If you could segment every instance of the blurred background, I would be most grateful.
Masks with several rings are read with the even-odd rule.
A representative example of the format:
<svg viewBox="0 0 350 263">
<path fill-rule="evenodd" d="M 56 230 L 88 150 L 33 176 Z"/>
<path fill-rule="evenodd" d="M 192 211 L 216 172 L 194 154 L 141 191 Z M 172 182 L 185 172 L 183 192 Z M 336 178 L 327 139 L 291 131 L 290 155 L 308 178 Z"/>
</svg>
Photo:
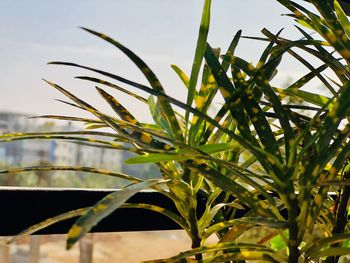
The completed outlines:
<svg viewBox="0 0 350 263">
<path fill-rule="evenodd" d="M 0 105 L 0 133 L 18 132 L 69 131 L 77 130 L 81 127 L 69 122 L 32 119 L 28 117 L 46 114 L 85 116 L 78 110 L 55 100 L 65 98 L 45 83 L 42 78 L 59 84 L 106 113 L 113 113 L 99 97 L 93 85 L 73 78 L 87 73 L 78 69 L 59 66 L 47 66 L 48 61 L 67 61 L 102 69 L 141 83 L 147 84 L 142 74 L 122 53 L 112 46 L 80 29 L 79 26 L 87 27 L 108 35 L 124 44 L 142 58 L 155 72 L 168 94 L 184 101 L 186 90 L 169 65 L 175 64 L 189 74 L 191 69 L 196 44 L 203 0 L 147 0 L 106 0 L 46 1 L 0 0 L 0 7 Z M 136 262 L 147 259 L 170 256 L 190 247 L 184 232 L 176 232 L 94 234 L 89 236 L 70 252 L 64 251 L 64 236 L 33 237 L 20 241 L 14 246 L 0 246 L 0 262 L 7 263 L 27 262 L 31 263 L 92 262 L 92 250 L 94 262 Z M 0 168 L 15 167 L 43 164 L 80 165 L 110 169 L 143 178 L 159 177 L 159 173 L 153 165 L 125 166 L 122 161 L 131 156 L 121 151 L 91 148 L 82 145 L 54 141 L 19 141 L 0 144 Z M 291 19 L 280 15 L 287 12 L 274 0 L 260 0 L 232 1 L 218 0 L 212 3 L 211 26 L 208 39 L 212 47 L 220 47 L 225 51 L 236 32 L 241 28 L 245 36 L 262 36 L 260 30 L 264 27 L 275 33 L 284 27 L 287 33 L 282 33 L 284 37 L 298 38 Z M 122 181 L 112 178 L 69 172 L 29 172 L 17 174 L 0 174 L 0 185 L 9 186 L 118 188 L 124 185 Z M 266 44 L 258 41 L 242 39 L 237 49 L 237 54 L 249 61 L 256 62 Z M 274 83 L 281 86 L 300 76 L 302 68 L 293 66 L 296 61 L 285 60 Z M 147 108 L 135 107 L 135 101 L 124 95 L 116 93 L 120 101 L 141 121 L 148 122 L 152 119 Z"/>
<path fill-rule="evenodd" d="M 103 102 L 92 84 L 73 78 L 88 72 L 73 68 L 47 65 L 51 61 L 67 61 L 102 69 L 147 85 L 144 78 L 135 65 L 113 46 L 80 29 L 79 26 L 87 27 L 104 33 L 118 40 L 136 53 L 151 67 L 162 83 L 167 93 L 181 100 L 185 100 L 186 89 L 170 66 L 173 63 L 189 74 L 191 69 L 198 32 L 203 0 L 186 1 L 154 0 L 147 1 L 135 0 L 127 1 L 97 0 L 49 2 L 44 0 L 26 1 L 1 0 L 0 5 L 0 33 L 2 37 L 0 44 L 0 132 L 59 131 L 70 131 L 82 128 L 71 123 L 47 121 L 40 119 L 31 119 L 27 117 L 48 114 L 53 114 L 88 117 L 75 108 L 64 105 L 54 99 L 64 99 L 63 95 L 46 84 L 41 78 L 57 83 L 104 112 L 113 114 L 107 103 Z M 46 141 L 18 141 L 0 144 L 0 166 L 9 167 L 37 164 L 81 165 L 112 169 L 147 178 L 159 176 L 159 172 L 150 165 L 136 166 L 125 166 L 122 161 L 131 156 L 120 151 L 113 151 L 86 147 L 66 142 Z M 236 32 L 241 28 L 245 36 L 262 36 L 260 31 L 264 26 L 274 33 L 283 28 L 289 33 L 285 37 L 297 37 L 291 19 L 280 15 L 287 12 L 275 0 L 265 1 L 254 0 L 240 1 L 222 1 L 213 1 L 209 42 L 214 47 L 220 47 L 225 51 Z M 48 172 L 22 174 L 18 176 L 4 175 L 0 176 L 0 184 L 7 185 L 93 187 L 120 187 L 123 183 L 111 178 L 101 180 L 95 176 Z M 266 43 L 243 39 L 237 49 L 237 54 L 245 59 L 256 63 Z M 116 94 L 117 98 L 141 121 L 152 122 L 148 109 L 124 94 Z M 301 67 L 293 67 L 293 60 L 283 62 L 275 84 L 282 85 L 300 75 Z M 124 87 L 135 92 L 132 87 Z M 80 180 L 88 176 L 90 180 Z"/>
</svg>

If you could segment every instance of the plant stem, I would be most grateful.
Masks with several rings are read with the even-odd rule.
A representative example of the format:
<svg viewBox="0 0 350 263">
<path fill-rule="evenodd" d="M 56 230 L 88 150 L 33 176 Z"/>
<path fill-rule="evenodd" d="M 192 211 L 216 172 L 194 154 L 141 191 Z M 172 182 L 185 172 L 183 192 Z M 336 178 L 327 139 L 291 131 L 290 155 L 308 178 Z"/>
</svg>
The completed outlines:
<svg viewBox="0 0 350 263">
<path fill-rule="evenodd" d="M 336 212 L 336 220 L 335 225 L 332 231 L 332 235 L 337 234 L 344 233 L 345 227 L 347 223 L 347 218 L 348 212 L 347 205 L 349 201 L 350 195 L 350 186 L 346 185 L 348 186 L 344 186 L 343 191 L 340 191 L 340 198 L 339 205 Z M 334 263 L 338 262 L 339 258 L 339 256 L 335 256 L 331 257 L 327 257 L 326 263 Z M 345 180 L 350 178 L 350 174 L 349 172 L 345 172 L 343 178 Z M 336 243 L 331 246 L 333 247 L 337 247 L 341 244 L 337 243 Z"/>
<path fill-rule="evenodd" d="M 201 239 L 197 236 L 193 238 L 192 241 L 192 249 L 197 248 L 201 246 Z M 202 254 L 196 254 L 195 257 L 196 260 L 202 260 L 203 258 L 202 259 Z"/>
<path fill-rule="evenodd" d="M 297 218 L 298 214 L 298 203 L 295 195 L 293 190 L 292 194 L 290 194 L 288 198 L 288 202 L 290 206 L 290 209 L 288 209 L 288 214 L 289 236 L 289 241 L 288 245 L 289 251 L 289 255 L 288 262 L 291 263 L 297 263 L 300 255 L 300 252 L 298 247 L 299 245 L 298 235 L 299 229 L 296 218 Z"/>
<path fill-rule="evenodd" d="M 191 233 L 192 245 L 192 249 L 197 248 L 201 246 L 201 238 L 200 238 L 198 229 L 196 213 L 196 208 L 193 207 L 189 209 L 189 217 Z M 202 254 L 196 254 L 195 257 L 196 260 L 202 260 Z"/>
</svg>

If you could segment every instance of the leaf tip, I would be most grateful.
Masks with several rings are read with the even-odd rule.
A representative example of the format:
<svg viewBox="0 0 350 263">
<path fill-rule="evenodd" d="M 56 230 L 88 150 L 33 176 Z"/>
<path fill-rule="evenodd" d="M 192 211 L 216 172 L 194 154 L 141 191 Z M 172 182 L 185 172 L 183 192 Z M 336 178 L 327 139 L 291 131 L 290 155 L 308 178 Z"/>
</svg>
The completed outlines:
<svg viewBox="0 0 350 263">
<path fill-rule="evenodd" d="M 81 26 L 78 27 L 78 28 L 88 32 L 90 31 L 88 28 Z"/>
<path fill-rule="evenodd" d="M 73 246 L 75 242 L 74 241 L 72 242 L 69 238 L 66 243 L 66 250 L 70 250 L 72 246 Z"/>
<path fill-rule="evenodd" d="M 56 85 L 52 82 L 43 78 L 41 79 L 48 84 L 53 87 L 56 87 Z"/>
</svg>

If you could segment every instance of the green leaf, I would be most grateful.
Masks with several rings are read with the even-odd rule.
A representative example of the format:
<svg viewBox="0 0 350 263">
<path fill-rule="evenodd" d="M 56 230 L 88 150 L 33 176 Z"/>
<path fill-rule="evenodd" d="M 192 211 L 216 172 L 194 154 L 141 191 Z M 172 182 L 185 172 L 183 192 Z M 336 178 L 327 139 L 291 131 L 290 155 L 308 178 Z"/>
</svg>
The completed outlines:
<svg viewBox="0 0 350 263">
<path fill-rule="evenodd" d="M 116 47 L 124 53 L 141 71 L 149 82 L 152 87 L 153 88 L 159 91 L 165 92 L 164 91 L 164 90 L 155 74 L 153 72 L 140 57 L 139 57 L 133 52 L 129 49 L 117 41 L 113 39 L 108 36 L 93 30 L 87 28 L 81 27 L 84 30 L 108 42 Z"/>
<path fill-rule="evenodd" d="M 152 142 L 149 136 L 143 136 L 142 137 L 143 133 L 137 133 L 138 136 L 134 136 L 120 126 L 118 121 L 114 118 L 102 113 L 92 106 L 84 101 L 80 99 L 73 94 L 56 84 L 45 80 L 48 84 L 58 90 L 66 96 L 81 106 L 85 110 L 91 113 L 97 117 L 106 124 L 113 129 L 123 136 L 131 141 L 138 141 L 142 145 L 146 145 L 143 143 L 148 141 Z M 147 146 L 155 147 L 155 149 L 164 147 L 168 150 L 172 148 L 164 143 L 158 142 L 160 143 L 156 142 L 152 144 Z M 134 128 L 138 127 L 137 125 L 133 125 Z M 115 101 L 111 101 L 112 104 Z M 139 128 L 142 129 L 142 127 Z"/>
<path fill-rule="evenodd" d="M 337 0 L 334 0 L 334 9 L 337 15 L 339 23 L 340 23 L 343 29 L 349 38 L 350 34 L 350 24 L 346 14 Z"/>
<path fill-rule="evenodd" d="M 202 79 L 202 83 L 198 95 L 195 99 L 196 109 L 206 113 L 211 106 L 214 98 L 218 91 L 218 87 L 215 81 L 207 64 L 205 64 L 203 70 Z M 208 132 L 204 137 L 202 133 L 206 131 L 200 132 L 200 128 L 207 124 L 206 123 L 203 125 L 204 120 L 196 117 L 198 116 L 193 116 L 190 129 L 189 136 L 189 140 L 192 144 L 195 140 L 195 145 L 197 145 L 197 137 L 199 140 L 199 144 L 205 143 L 209 136 Z M 241 36 L 241 29 L 236 34 L 231 42 L 229 47 L 225 55 L 233 55 L 238 44 L 238 42 Z M 230 64 L 225 61 L 222 61 L 222 67 L 225 72 L 229 69 Z M 225 107 L 225 113 L 228 111 Z M 220 54 L 215 53 L 218 57 Z M 215 118 L 217 120 L 221 120 L 219 119 Z"/>
<path fill-rule="evenodd" d="M 212 182 L 223 190 L 231 194 L 236 197 L 241 201 L 245 203 L 253 210 L 262 215 L 273 216 L 272 212 L 268 209 L 262 207 L 259 197 L 244 187 L 229 176 L 221 173 L 216 170 L 205 164 L 196 164 L 195 161 L 190 160 L 187 161 L 188 167 L 192 172 L 196 174 L 200 173 L 202 175 L 208 180 Z M 265 195 L 263 189 L 259 189 L 257 185 L 254 185 L 255 182 L 251 182 L 251 178 L 246 178 L 244 179 L 248 181 L 260 190 L 261 190 L 261 193 Z M 269 200 L 272 206 L 273 203 L 274 202 Z M 245 177 L 242 174 L 242 179 Z"/>
<path fill-rule="evenodd" d="M 168 161 L 183 161 L 189 159 L 202 156 L 201 155 L 200 151 L 206 154 L 211 154 L 229 150 L 229 149 L 236 148 L 239 146 L 237 143 L 221 143 L 219 144 L 209 144 L 203 145 L 198 147 L 198 151 L 187 149 L 181 149 L 175 152 L 166 152 L 157 154 L 157 153 L 138 156 L 130 158 L 125 161 L 126 164 L 135 164 L 150 163 Z"/>
<path fill-rule="evenodd" d="M 0 174 L 7 173 L 13 173 L 13 174 L 22 172 L 33 171 L 73 171 L 86 172 L 98 174 L 106 175 L 123 179 L 128 180 L 134 182 L 142 182 L 142 180 L 122 173 L 119 173 L 104 169 L 98 169 L 93 167 L 75 166 L 69 166 L 47 165 L 41 165 L 39 166 L 32 166 L 16 168 L 4 169 L 6 170 L 0 170 Z"/>
<path fill-rule="evenodd" d="M 37 224 L 33 225 L 26 229 L 22 231 L 18 234 L 13 237 L 9 238 L 6 242 L 8 244 L 15 242 L 20 239 L 24 237 L 32 234 L 42 229 L 49 227 L 49 226 L 62 221 L 79 216 L 81 216 L 85 214 L 91 208 L 89 207 L 85 207 L 87 208 L 82 208 L 70 211 L 51 218 L 45 220 Z"/>
<path fill-rule="evenodd" d="M 325 249 L 321 251 L 317 252 L 316 252 L 309 257 L 312 260 L 319 260 L 320 258 L 327 257 L 339 256 L 346 255 L 350 255 L 350 248 L 345 248 L 333 247 L 331 248 Z"/>
<path fill-rule="evenodd" d="M 301 12 L 297 9 L 299 8 L 300 9 L 307 14 L 308 14 L 312 13 L 310 12 L 301 6 L 296 3 L 292 1 L 286 0 L 276 0 L 279 2 L 284 6 L 289 9 L 298 20 L 303 21 L 309 25 L 312 26 L 312 23 L 310 19 Z"/>
<path fill-rule="evenodd" d="M 291 96 L 295 96 L 300 98 L 308 102 L 322 107 L 326 105 L 328 105 L 327 108 L 331 108 L 332 107 L 332 103 L 329 103 L 331 99 L 325 96 L 309 92 L 301 90 L 298 88 L 288 88 L 283 90 L 281 89 L 277 89 L 275 90 L 281 94 L 286 94 Z"/>
<path fill-rule="evenodd" d="M 208 207 L 207 208 L 206 210 L 198 221 L 198 230 L 200 236 L 203 232 L 204 232 L 206 228 L 210 226 L 210 224 L 215 216 L 223 207 L 231 205 L 228 203 L 219 203 L 221 204 L 217 204 L 213 207 L 212 208 Z"/>
<path fill-rule="evenodd" d="M 42 118 L 51 119 L 64 120 L 80 122 L 85 122 L 85 124 L 102 124 L 102 122 L 100 120 L 96 119 L 85 118 L 79 117 L 68 116 L 60 115 L 41 115 L 37 116 L 30 117 L 32 118 Z"/>
<path fill-rule="evenodd" d="M 262 252 L 254 250 L 248 251 L 250 250 L 242 250 L 244 251 L 236 252 L 225 252 L 225 253 L 221 255 L 217 255 L 210 257 L 206 258 L 203 262 L 204 263 L 219 262 L 230 262 L 234 261 L 238 262 L 247 261 L 251 261 L 272 262 L 278 262 L 272 257 L 271 252 L 265 252 L 267 251 Z"/>
<path fill-rule="evenodd" d="M 72 107 L 84 110 L 84 108 L 76 104 L 66 101 L 58 99 L 55 100 L 57 101 L 67 105 L 72 106 Z"/>
<path fill-rule="evenodd" d="M 90 70 L 101 74 L 117 80 L 132 86 L 136 88 L 144 91 L 150 94 L 158 97 L 170 102 L 179 107 L 201 118 L 202 118 L 210 124 L 227 134 L 235 140 L 244 147 L 246 148 L 256 155 L 260 155 L 260 154 L 251 143 L 251 140 L 244 140 L 233 132 L 221 126 L 217 121 L 205 114 L 198 110 L 193 108 L 182 102 L 176 99 L 154 89 L 152 89 L 146 86 L 129 80 L 113 74 L 107 72 L 92 68 L 73 63 L 63 62 L 51 62 L 50 64 L 60 65 L 64 65 L 82 68 Z M 54 83 L 48 82 L 51 85 L 59 90 L 64 90 Z M 95 114 L 95 111 L 93 109 L 89 109 L 90 112 Z M 106 121 L 112 121 L 111 119 L 107 119 Z M 64 94 L 68 91 L 62 91 Z M 73 95 L 69 93 L 68 97 Z M 114 127 L 113 123 L 110 124 Z M 107 116 L 101 116 L 104 118 Z"/>
<path fill-rule="evenodd" d="M 314 30 L 314 27 L 309 23 L 300 19 L 295 19 L 295 21 L 304 27 L 308 29 Z"/>
<path fill-rule="evenodd" d="M 138 192 L 142 190 L 156 185 L 165 182 L 164 180 L 149 180 L 143 182 L 137 183 L 110 194 L 109 194 L 98 202 L 86 212 L 86 214 L 80 217 L 76 222 L 70 229 L 68 233 L 67 242 L 67 249 L 69 249 L 81 238 L 103 219 L 109 215 L 117 209 L 124 203 L 132 196 Z"/>
<path fill-rule="evenodd" d="M 220 241 L 223 242 L 229 241 L 233 241 L 235 240 L 245 232 L 254 227 L 254 224 L 241 223 L 236 220 L 238 219 L 230 219 L 232 220 L 227 220 L 217 223 L 214 224 L 207 229 L 203 235 L 203 239 L 205 240 L 206 239 L 215 233 L 217 233 L 226 228 L 231 227 L 228 231 L 222 238 Z"/>
<path fill-rule="evenodd" d="M 120 117 L 121 119 L 134 125 L 141 126 L 141 125 L 131 113 L 125 108 L 112 96 L 103 90 L 97 87 L 96 88 L 101 95 L 108 103 L 112 108 Z M 130 135 L 131 135 L 131 137 L 138 141 L 138 143 L 145 146 L 145 147 L 149 147 L 159 149 L 164 149 L 168 150 L 172 148 L 173 147 L 169 145 L 154 139 L 150 134 L 143 132 L 133 131 Z"/>
<path fill-rule="evenodd" d="M 163 152 L 165 153 L 156 154 L 158 153 L 152 154 L 142 155 L 140 156 L 132 157 L 128 159 L 123 163 L 127 164 L 135 164 L 154 163 L 170 161 L 183 161 L 189 158 L 191 158 L 191 155 L 190 155 L 175 153 Z"/>
<path fill-rule="evenodd" d="M 96 78 L 85 76 L 78 76 L 74 78 L 85 80 L 86 80 L 101 84 L 105 85 L 118 90 L 128 95 L 133 97 L 138 100 L 144 103 L 147 103 L 147 99 L 144 98 L 138 95 L 123 88 L 119 86 L 114 84 L 107 81 Z"/>
<path fill-rule="evenodd" d="M 333 4 L 331 7 L 331 2 L 325 1 L 313 1 L 313 4 L 318 10 L 326 22 L 324 23 L 331 31 L 335 33 L 336 38 L 336 42 L 337 46 L 338 44 L 344 47 L 344 48 L 349 47 L 349 45 L 348 38 L 344 38 L 342 37 L 345 33 L 341 24 L 340 20 L 342 19 L 341 17 L 337 17 L 335 13 L 332 8 Z M 330 44 L 335 45 L 334 41 L 330 41 Z M 344 13 L 345 17 L 346 19 L 346 15 Z M 313 16 L 310 17 L 313 19 Z M 340 11 L 339 8 L 338 11 Z"/>
<path fill-rule="evenodd" d="M 203 58 L 206 46 L 207 38 L 209 29 L 210 19 L 211 0 L 205 0 L 202 15 L 196 49 L 190 77 L 189 84 L 187 99 L 186 105 L 191 106 L 194 98 L 198 76 Z M 187 124 L 189 116 L 189 112 L 186 112 L 185 121 Z"/>
<path fill-rule="evenodd" d="M 150 84 L 152 88 L 160 92 L 165 92 L 160 82 L 156 76 L 151 69 L 147 66 L 145 62 L 129 49 L 124 46 L 120 43 L 109 37 L 105 35 L 87 28 L 81 28 L 88 32 L 105 40 L 116 47 L 129 57 L 134 63 L 142 72 Z M 183 137 L 180 128 L 179 124 L 175 116 L 175 114 L 169 103 L 161 98 L 160 103 L 163 109 L 166 114 L 167 119 L 174 132 L 179 140 L 183 140 Z M 109 76 L 114 75 L 100 70 L 96 70 L 88 67 L 84 67 L 73 63 L 52 62 L 48 64 L 67 65 L 80 67 L 97 72 L 104 75 Z"/>
<path fill-rule="evenodd" d="M 154 205 L 142 203 L 125 203 L 121 205 L 120 208 L 129 208 L 142 209 L 149 210 L 154 212 L 159 213 L 169 218 L 179 225 L 183 230 L 189 231 L 189 228 L 185 220 L 173 212 L 162 207 Z"/>
<path fill-rule="evenodd" d="M 307 74 L 303 76 L 289 86 L 287 89 L 293 90 L 302 88 L 304 86 L 315 77 L 316 77 L 316 74 L 312 71 Z M 325 65 L 322 65 L 316 69 L 316 73 L 320 73 L 327 69 L 330 66 L 327 64 L 323 64 Z"/>
<path fill-rule="evenodd" d="M 17 133 L 12 133 L 0 134 L 0 140 L 5 139 L 14 139 L 24 137 L 34 137 L 38 136 L 41 137 L 46 136 L 50 137 L 50 136 L 71 135 L 94 135 L 99 136 L 108 137 L 112 138 L 116 140 L 121 138 L 120 136 L 113 133 L 105 132 L 92 131 L 88 131 L 82 130 L 84 131 L 72 131 L 62 132 L 58 131 L 50 132 L 35 132 Z M 76 137 L 79 138 L 83 138 L 81 137 Z"/>
<path fill-rule="evenodd" d="M 277 35 L 272 34 L 272 33 L 265 28 L 261 32 L 269 38 L 269 39 L 277 44 L 282 48 L 280 52 L 286 52 L 286 51 L 298 60 L 303 64 L 312 72 L 316 75 L 335 97 L 336 93 L 332 86 L 327 81 L 314 67 L 313 65 L 301 56 L 292 50 L 292 46 L 293 47 L 295 42 L 286 42 L 288 43 L 279 40 Z M 308 50 L 311 52 L 312 48 Z"/>
<path fill-rule="evenodd" d="M 228 242 L 213 244 L 204 246 L 180 253 L 176 256 L 172 257 L 168 259 L 160 260 L 156 260 L 146 261 L 149 263 L 154 262 L 152 263 L 161 262 L 173 263 L 180 262 L 190 262 L 182 260 L 190 259 L 193 255 L 208 253 L 229 250 L 236 250 L 237 257 L 234 258 L 239 259 L 245 259 L 249 258 L 249 252 L 252 256 L 255 252 L 258 254 L 264 252 L 267 254 L 273 253 L 272 250 L 264 246 L 244 243 Z M 209 261 L 212 262 L 224 262 L 222 261 Z M 245 253 L 241 252 L 241 250 L 247 252 Z M 203 262 L 208 262 L 207 260 Z"/>
<path fill-rule="evenodd" d="M 158 99 L 156 102 L 154 96 L 149 96 L 148 101 L 148 106 L 154 121 L 159 127 L 161 127 L 168 132 L 169 135 L 173 135 L 173 132 L 169 124 L 166 120 L 166 117 L 164 112 L 160 106 L 159 108 L 159 104 Z"/>
<path fill-rule="evenodd" d="M 229 47 L 226 53 L 226 55 L 233 55 L 235 51 L 239 41 L 241 37 L 242 31 L 243 30 L 239 30 L 235 35 L 232 41 L 231 42 Z M 228 69 L 230 65 L 230 64 L 225 61 L 222 61 L 222 67 L 225 71 L 225 73 Z"/>
<path fill-rule="evenodd" d="M 231 59 L 231 63 L 241 69 L 249 75 L 251 76 L 252 80 L 256 83 L 258 87 L 264 94 L 269 101 L 270 101 L 275 113 L 277 116 L 281 125 L 282 129 L 284 132 L 285 147 L 286 159 L 288 159 L 290 144 L 294 138 L 294 134 L 293 130 L 290 125 L 287 112 L 286 111 L 277 95 L 275 93 L 269 82 L 261 72 L 264 72 L 264 68 L 269 66 L 270 63 L 273 63 L 273 61 L 270 61 L 261 68 L 262 69 L 257 70 L 248 62 L 238 57 L 233 56 Z M 269 135 L 270 140 L 272 140 L 273 135 Z M 274 156 L 276 153 L 271 152 Z M 278 154 L 276 156 L 280 158 Z M 228 59 L 227 57 L 223 59 Z M 271 126 L 265 127 L 267 128 Z M 264 135 L 267 136 L 267 134 Z"/>
<path fill-rule="evenodd" d="M 305 251 L 305 258 L 313 258 L 313 254 L 314 255 L 321 252 L 324 248 L 330 245 L 335 243 L 339 243 L 350 239 L 350 233 L 343 233 L 339 234 L 336 234 L 330 237 L 323 238 L 317 241 L 310 247 Z"/>
<path fill-rule="evenodd" d="M 285 221 L 276 220 L 272 218 L 260 217 L 261 216 L 256 216 L 254 217 L 245 217 L 239 218 L 238 217 L 237 222 L 255 225 L 269 227 L 269 228 L 280 229 L 284 229 L 288 228 L 288 223 Z"/>
<path fill-rule="evenodd" d="M 278 251 L 279 250 L 284 249 L 288 247 L 288 245 L 285 241 L 284 238 L 281 237 L 281 235 L 278 235 L 274 237 L 270 240 L 271 248 Z"/>
<path fill-rule="evenodd" d="M 243 104 L 239 102 L 241 94 L 237 94 L 235 88 L 229 79 L 226 74 L 215 55 L 212 49 L 208 43 L 205 53 L 205 58 L 216 81 L 220 91 L 225 101 L 228 106 L 227 109 L 229 109 L 231 114 L 234 119 L 236 119 L 239 125 L 238 126 L 240 132 L 245 139 L 249 140 L 254 143 L 256 143 L 256 141 L 252 135 L 250 130 L 249 125 L 244 113 Z"/>
<path fill-rule="evenodd" d="M 204 135 L 202 137 L 199 144 L 203 144 L 207 142 L 208 138 L 212 135 L 216 125 L 210 124 L 207 128 Z M 219 123 L 224 117 L 227 113 L 228 109 L 226 104 L 224 104 L 217 113 L 213 119 L 217 121 Z M 225 120 L 224 123 L 227 123 Z M 233 131 L 236 129 L 232 129 Z M 228 126 L 224 127 L 227 128 L 227 127 Z M 229 118 L 228 116 L 227 118 Z"/>
<path fill-rule="evenodd" d="M 181 80 L 187 89 L 189 88 L 189 77 L 176 65 L 172 64 L 171 66 L 173 70 L 174 70 Z"/>
<path fill-rule="evenodd" d="M 338 34 L 333 34 L 338 31 L 332 30 L 327 26 L 331 26 L 327 22 L 326 24 L 318 17 L 314 15 L 310 15 L 311 19 L 313 23 L 315 30 L 333 47 L 342 55 L 344 59 L 348 60 L 349 59 L 349 55 L 348 48 L 345 46 L 349 46 L 347 38 L 343 40 L 340 36 L 345 34 L 344 33 Z M 339 32 L 344 32 L 340 25 L 335 26 L 341 31 Z M 338 20 L 336 19 L 333 21 L 335 22 Z M 335 25 L 335 23 L 332 24 Z"/>
<path fill-rule="evenodd" d="M 133 152 L 141 152 L 140 149 L 134 148 L 136 147 L 128 147 L 124 145 L 116 143 L 113 141 L 107 141 L 93 138 L 81 137 L 63 135 L 49 134 L 44 135 L 46 134 L 29 135 L 23 134 L 23 135 L 12 137 L 7 137 L 1 138 L 0 136 L 0 142 L 8 142 L 22 140 L 63 140 L 73 142 L 84 142 L 88 144 L 89 143 L 96 145 L 97 144 L 105 146 L 112 149 L 119 150 L 123 150 Z M 118 138 L 114 139 L 122 142 L 131 142 L 121 137 L 120 139 Z M 88 135 L 90 131 L 87 131 L 86 134 L 81 134 L 84 135 Z"/>
</svg>

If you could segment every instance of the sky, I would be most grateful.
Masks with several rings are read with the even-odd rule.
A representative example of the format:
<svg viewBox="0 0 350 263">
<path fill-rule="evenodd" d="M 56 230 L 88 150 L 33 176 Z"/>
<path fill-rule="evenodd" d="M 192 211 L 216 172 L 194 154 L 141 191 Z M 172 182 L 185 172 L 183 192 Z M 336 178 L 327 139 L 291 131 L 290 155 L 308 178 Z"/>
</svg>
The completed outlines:
<svg viewBox="0 0 350 263">
<path fill-rule="evenodd" d="M 158 76 L 168 94 L 185 101 L 185 88 L 169 65 L 176 64 L 189 74 L 193 60 L 203 3 L 203 0 L 123 0 L 96 0 L 54 1 L 34 0 L 30 1 L 20 0 L 0 0 L 0 87 L 1 91 L 0 110 L 28 113 L 33 115 L 56 114 L 80 116 L 85 115 L 73 108 L 54 100 L 65 98 L 44 82 L 43 78 L 59 84 L 103 111 L 110 113 L 111 111 L 98 95 L 93 84 L 73 78 L 78 75 L 95 75 L 88 72 L 70 67 L 47 65 L 49 61 L 68 61 L 102 69 L 145 84 L 145 79 L 136 66 L 114 47 L 100 39 L 80 29 L 79 26 L 87 27 L 111 36 L 132 50 L 144 60 Z M 211 22 L 208 41 L 214 47 L 221 47 L 225 50 L 236 32 L 241 28 L 246 36 L 262 36 L 260 30 L 264 27 L 275 33 L 281 28 L 285 28 L 285 36 L 298 37 L 292 19 L 281 15 L 289 12 L 275 0 L 213 0 Z M 253 40 L 242 40 L 236 54 L 249 61 L 256 62 L 263 49 L 263 44 Z M 123 94 L 108 90 L 138 117 L 147 120 L 148 112 L 147 108 Z M 281 84 L 283 79 L 298 74 L 298 68 L 294 69 L 287 63 L 281 69 Z M 126 87 L 134 92 L 133 88 Z"/>
</svg>

